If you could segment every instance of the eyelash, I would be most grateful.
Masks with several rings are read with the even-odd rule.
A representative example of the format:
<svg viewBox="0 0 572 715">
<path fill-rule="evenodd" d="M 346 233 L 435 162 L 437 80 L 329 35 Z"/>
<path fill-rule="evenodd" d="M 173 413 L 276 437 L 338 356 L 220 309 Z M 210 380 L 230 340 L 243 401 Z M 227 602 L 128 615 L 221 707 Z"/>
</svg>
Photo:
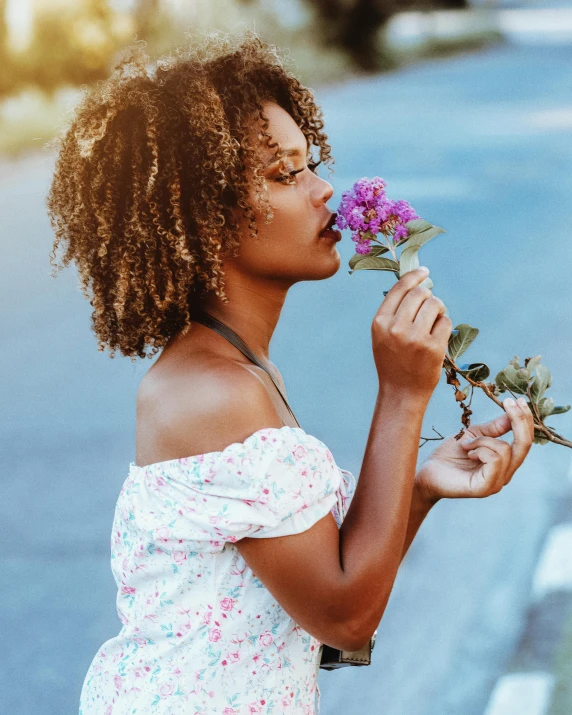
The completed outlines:
<svg viewBox="0 0 572 715">
<path fill-rule="evenodd" d="M 274 180 L 283 183 L 291 183 L 286 181 L 288 177 L 294 178 L 295 175 L 304 171 L 305 166 L 303 169 L 293 171 L 289 172 L 287 176 L 280 176 Z M 313 172 L 315 172 L 316 168 L 323 162 L 319 161 L 315 163 L 308 164 L 308 169 Z"/>
</svg>

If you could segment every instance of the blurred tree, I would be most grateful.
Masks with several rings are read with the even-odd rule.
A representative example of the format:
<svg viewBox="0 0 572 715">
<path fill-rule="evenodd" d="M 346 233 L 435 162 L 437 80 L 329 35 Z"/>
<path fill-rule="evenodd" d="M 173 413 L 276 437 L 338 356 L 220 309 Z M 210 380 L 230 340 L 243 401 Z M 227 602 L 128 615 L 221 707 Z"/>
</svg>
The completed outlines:
<svg viewBox="0 0 572 715">
<path fill-rule="evenodd" d="M 50 96 L 60 85 L 67 84 L 77 85 L 93 82 L 108 76 L 110 60 L 119 48 L 121 38 L 117 36 L 114 30 L 114 14 L 108 5 L 107 0 L 82 0 L 71 5 L 55 8 L 48 6 L 38 10 L 34 17 L 31 42 L 29 48 L 19 58 L 24 83 L 37 86 Z"/>
<path fill-rule="evenodd" d="M 181 16 L 169 4 L 160 0 L 136 0 L 132 12 L 134 28 L 133 35 L 146 43 L 145 50 L 152 59 L 170 51 L 177 45 L 185 44 L 185 24 L 180 22 Z M 196 0 L 188 0 L 190 4 L 197 5 Z M 211 0 L 211 4 L 216 4 Z"/>
<path fill-rule="evenodd" d="M 441 8 L 454 9 L 467 8 L 470 0 L 305 0 L 317 13 L 319 20 L 319 27 L 324 41 L 328 44 L 334 44 L 345 50 L 357 66 L 365 70 L 389 69 L 393 64 L 391 57 L 385 52 L 379 40 L 379 34 L 383 27 L 393 15 L 400 11 Z"/>
<path fill-rule="evenodd" d="M 7 10 L 7 0 L 0 0 L 0 96 L 4 96 L 12 91 L 16 82 L 15 69 L 12 56 L 9 45 L 8 27 L 6 14 Z"/>
<path fill-rule="evenodd" d="M 152 32 L 153 34 L 158 18 L 160 9 L 159 0 L 138 0 L 135 9 L 135 23 L 137 35 L 139 39 L 147 39 Z"/>
<path fill-rule="evenodd" d="M 6 16 L 7 4 L 6 0 L 0 0 L 0 58 L 6 56 L 8 47 L 8 31 L 7 20 Z"/>
</svg>

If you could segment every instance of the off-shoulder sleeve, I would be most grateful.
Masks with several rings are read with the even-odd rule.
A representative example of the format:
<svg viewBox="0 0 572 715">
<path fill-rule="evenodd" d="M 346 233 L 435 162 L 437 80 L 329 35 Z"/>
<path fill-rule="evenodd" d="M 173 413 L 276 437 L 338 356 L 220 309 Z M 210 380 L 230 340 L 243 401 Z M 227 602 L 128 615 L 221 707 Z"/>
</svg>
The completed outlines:
<svg viewBox="0 0 572 715">
<path fill-rule="evenodd" d="M 160 538 L 163 549 L 187 548 L 196 551 L 220 551 L 228 541 L 233 543 L 244 537 L 263 538 L 295 534 L 305 531 L 330 512 L 340 501 L 342 474 L 327 446 L 301 428 L 285 426 L 281 428 L 264 428 L 249 436 L 244 442 L 231 444 L 222 451 L 141 467 L 134 467 L 126 496 L 136 526 L 151 538 Z"/>
</svg>

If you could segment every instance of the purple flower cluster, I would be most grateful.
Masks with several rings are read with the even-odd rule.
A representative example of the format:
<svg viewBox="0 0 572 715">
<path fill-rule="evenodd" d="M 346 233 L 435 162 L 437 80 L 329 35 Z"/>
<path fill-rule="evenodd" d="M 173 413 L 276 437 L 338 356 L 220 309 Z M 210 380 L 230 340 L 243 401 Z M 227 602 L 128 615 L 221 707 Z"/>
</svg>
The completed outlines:
<svg viewBox="0 0 572 715">
<path fill-rule="evenodd" d="M 388 198 L 385 192 L 386 183 L 381 177 L 375 177 L 371 179 L 363 178 L 355 182 L 351 190 L 343 192 L 341 202 L 337 211 L 336 226 L 340 229 L 348 228 L 353 231 L 352 239 L 356 244 L 356 251 L 361 254 L 369 253 L 371 245 L 371 235 L 381 233 L 397 242 L 408 235 L 405 225 L 408 221 L 420 218 L 408 202 L 403 200 L 395 201 Z"/>
</svg>

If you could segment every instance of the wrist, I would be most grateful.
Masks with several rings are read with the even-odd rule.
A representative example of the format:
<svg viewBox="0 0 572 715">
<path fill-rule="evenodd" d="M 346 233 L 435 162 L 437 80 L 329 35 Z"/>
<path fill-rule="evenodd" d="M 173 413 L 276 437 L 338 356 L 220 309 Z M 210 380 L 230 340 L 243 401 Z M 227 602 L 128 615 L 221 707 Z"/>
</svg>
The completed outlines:
<svg viewBox="0 0 572 715">
<path fill-rule="evenodd" d="M 413 487 L 411 505 L 411 510 L 428 513 L 433 506 L 441 499 L 441 497 L 428 494 L 420 482 L 417 478 L 417 472 L 416 474 Z"/>
<path fill-rule="evenodd" d="M 380 384 L 378 389 L 377 402 L 381 404 L 388 404 L 397 410 L 403 410 L 415 414 L 423 416 L 428 406 L 430 400 L 431 394 L 423 393 L 416 393 L 388 384 Z"/>
</svg>

